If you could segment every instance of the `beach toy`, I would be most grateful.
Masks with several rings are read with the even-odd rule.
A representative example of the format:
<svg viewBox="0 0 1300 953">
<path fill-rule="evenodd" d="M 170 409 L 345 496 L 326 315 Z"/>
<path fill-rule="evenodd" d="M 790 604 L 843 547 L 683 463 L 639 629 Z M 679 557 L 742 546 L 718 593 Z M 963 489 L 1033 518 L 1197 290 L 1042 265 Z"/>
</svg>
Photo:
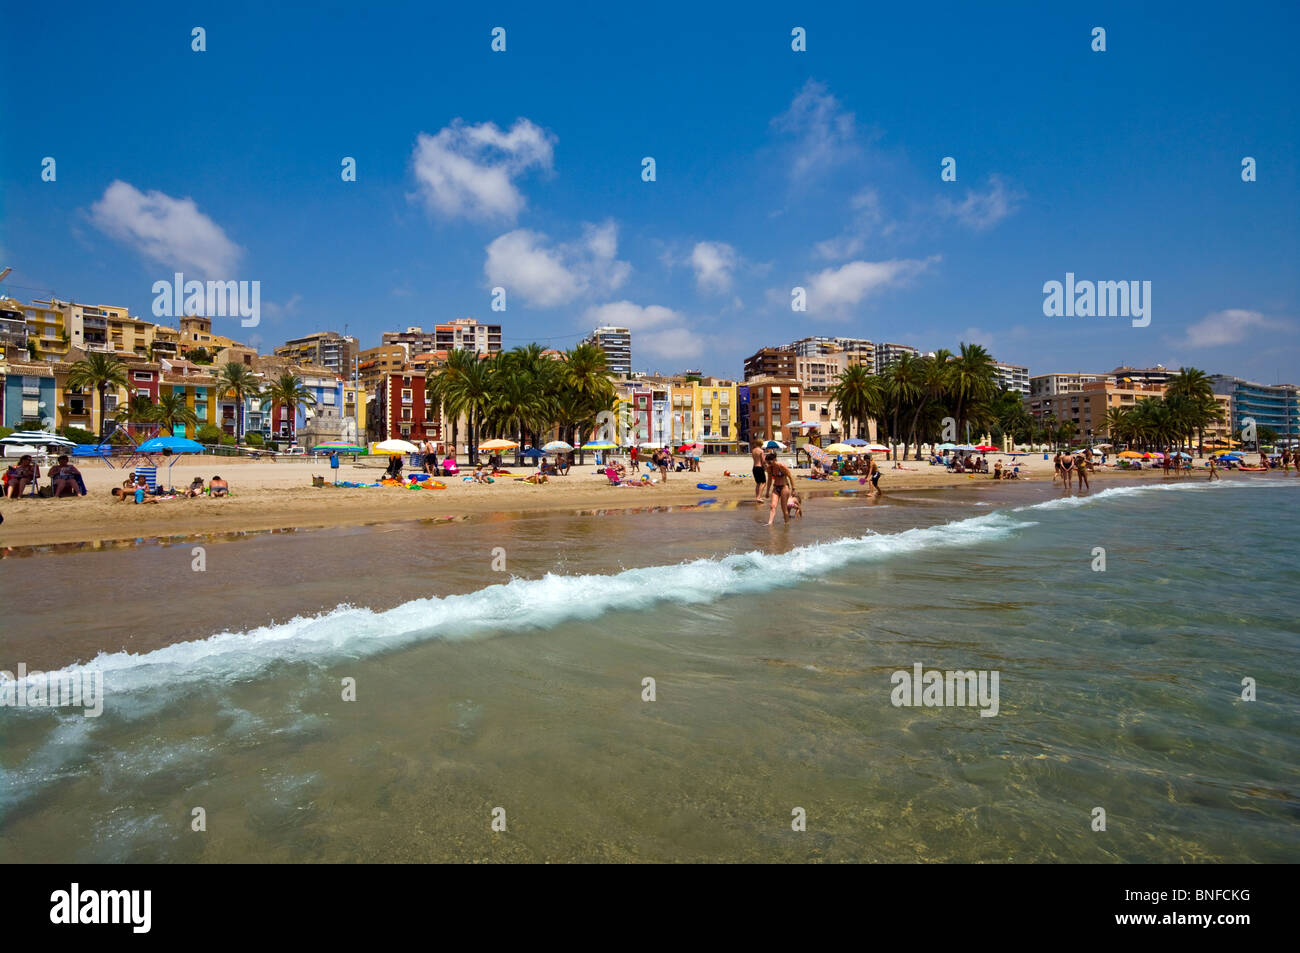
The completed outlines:
<svg viewBox="0 0 1300 953">
<path fill-rule="evenodd" d="M 697 488 L 701 489 L 710 490 L 715 490 L 718 488 L 717 485 L 704 483 L 697 483 Z"/>
<path fill-rule="evenodd" d="M 430 474 L 419 473 L 410 475 L 410 480 L 417 482 L 422 482 L 430 479 Z"/>
<path fill-rule="evenodd" d="M 859 477 L 848 475 L 842 475 L 840 479 L 844 481 L 855 482 L 861 482 Z"/>
</svg>

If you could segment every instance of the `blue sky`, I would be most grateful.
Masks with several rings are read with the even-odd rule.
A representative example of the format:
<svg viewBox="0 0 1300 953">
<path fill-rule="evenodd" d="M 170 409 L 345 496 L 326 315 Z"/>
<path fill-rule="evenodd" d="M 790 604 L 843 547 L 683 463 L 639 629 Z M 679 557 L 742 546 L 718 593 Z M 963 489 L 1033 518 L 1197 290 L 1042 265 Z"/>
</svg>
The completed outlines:
<svg viewBox="0 0 1300 953">
<path fill-rule="evenodd" d="M 1295 3 L 1256 3 L 1246 16 L 1206 4 L 930 4 L 867 10 L 860 4 L 630 5 L 494 4 L 486 11 L 430 5 L 320 4 L 296 13 L 266 4 L 11 5 L 5 75 L 0 91 L 0 265 L 15 269 L 0 288 L 16 295 L 124 305 L 149 318 L 153 283 L 180 269 L 187 277 L 261 281 L 261 326 L 225 331 L 267 350 L 289 336 L 343 327 L 371 347 L 382 331 L 467 316 L 503 325 L 506 342 L 570 346 L 596 323 L 630 324 L 637 369 L 738 375 L 746 353 L 808 334 L 846 334 L 934 349 L 974 340 L 1034 373 L 1165 363 L 1295 383 L 1300 373 L 1300 68 L 1291 48 L 1300 20 Z M 1139 329 L 1124 318 L 1043 316 L 1043 282 L 1077 278 L 1152 282 L 1151 324 Z M 506 287 L 507 311 L 490 311 L 491 287 Z M 942 157 L 956 158 L 957 182 L 940 181 Z M 807 312 L 790 310 L 793 287 L 808 289 Z M 807 29 L 807 52 L 791 51 L 791 28 Z M 342 157 L 356 157 L 357 182 L 341 181 Z M 1257 182 L 1241 181 L 1242 157 L 1257 159 Z M 57 181 L 41 181 L 43 157 L 57 160 Z M 191 51 L 193 26 L 206 29 L 206 52 Z M 655 157 L 657 181 L 642 181 L 642 157 Z M 506 28 L 506 52 L 490 50 L 495 26 Z M 1090 49 L 1096 26 L 1106 28 L 1106 52 Z"/>
</svg>

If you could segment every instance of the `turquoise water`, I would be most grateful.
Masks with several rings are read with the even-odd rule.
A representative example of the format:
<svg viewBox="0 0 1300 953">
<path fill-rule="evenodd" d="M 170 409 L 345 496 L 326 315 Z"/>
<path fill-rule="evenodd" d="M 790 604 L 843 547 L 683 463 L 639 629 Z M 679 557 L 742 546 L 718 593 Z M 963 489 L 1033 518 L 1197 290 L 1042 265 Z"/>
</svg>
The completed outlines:
<svg viewBox="0 0 1300 953">
<path fill-rule="evenodd" d="M 875 504 L 851 496 L 810 500 L 807 519 L 769 529 L 752 507 L 379 527 L 211 544 L 201 578 L 190 570 L 190 545 L 5 561 L 3 586 L 26 596 L 7 621 L 3 662 L 104 672 L 105 710 L 99 719 L 44 709 L 0 709 L 0 851 L 11 861 L 613 860 L 618 861 L 1294 861 L 1300 858 L 1300 663 L 1296 526 L 1300 481 L 1266 480 L 1128 486 L 1073 498 L 1047 486 L 999 487 L 994 493 L 896 493 Z M 896 707 L 893 673 L 937 669 L 998 673 L 997 715 L 982 718 L 979 707 Z M 56 568 L 108 593 L 74 609 L 34 584 Z M 144 593 L 188 586 L 186 618 L 164 626 Z M 190 829 L 195 806 L 206 811 L 207 831 Z M 343 678 L 356 679 L 356 701 L 340 698 Z M 1256 701 L 1242 700 L 1243 678 L 1256 680 Z M 504 808 L 506 831 L 492 831 L 493 809 Z M 795 808 L 806 814 L 806 831 L 790 829 Z M 654 678 L 655 700 L 643 701 L 644 679 Z M 499 546 L 508 571 L 491 568 Z M 1100 806 L 1107 829 L 1091 829 Z"/>
</svg>

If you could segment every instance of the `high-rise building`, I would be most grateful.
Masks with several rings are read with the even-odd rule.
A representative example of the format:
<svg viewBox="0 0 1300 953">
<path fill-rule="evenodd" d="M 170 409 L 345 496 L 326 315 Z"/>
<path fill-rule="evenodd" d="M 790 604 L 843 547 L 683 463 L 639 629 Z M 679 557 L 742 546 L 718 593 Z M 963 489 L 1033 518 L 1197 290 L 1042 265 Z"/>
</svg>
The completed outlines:
<svg viewBox="0 0 1300 953">
<path fill-rule="evenodd" d="M 426 332 L 419 326 L 411 326 L 400 332 L 381 332 L 381 347 L 387 345 L 401 345 L 405 346 L 408 356 L 438 349 L 436 342 L 436 332 Z"/>
<path fill-rule="evenodd" d="M 631 372 L 631 331 L 626 328 L 610 326 L 596 327 L 590 335 L 580 343 L 585 344 L 593 344 L 605 352 L 607 365 L 611 372 L 621 377 L 627 377 Z"/>
<path fill-rule="evenodd" d="M 919 357 L 919 351 L 915 346 L 887 343 L 876 344 L 874 353 L 875 361 L 875 374 L 882 374 L 905 354 L 915 357 Z"/>
<path fill-rule="evenodd" d="M 1108 375 L 1116 382 L 1125 382 L 1166 385 L 1172 377 L 1176 376 L 1177 372 L 1169 370 L 1162 365 L 1158 364 L 1151 368 L 1135 368 L 1127 366 L 1119 366 Z"/>
<path fill-rule="evenodd" d="M 1029 378 L 1029 388 L 1028 395 L 1031 400 L 1053 397 L 1059 394 L 1078 393 L 1085 384 L 1109 380 L 1111 375 L 1096 373 L 1054 373 L 1033 376 Z"/>
<path fill-rule="evenodd" d="M 494 354 L 502 351 L 502 329 L 500 325 L 484 325 L 471 318 L 458 318 L 444 324 L 436 325 L 434 335 L 434 347 L 427 350 L 439 351 L 468 350 L 480 354 Z M 412 357 L 418 353 L 413 351 Z"/>
<path fill-rule="evenodd" d="M 409 344 L 401 343 L 386 343 L 376 347 L 363 350 L 357 356 L 357 363 L 359 379 L 368 394 L 374 393 L 379 387 L 384 375 L 401 370 L 410 358 Z"/>
<path fill-rule="evenodd" d="M 997 385 L 1000 389 L 1017 392 L 1023 395 L 1028 395 L 1030 391 L 1028 368 L 1024 366 L 1009 364 L 1002 362 L 994 362 L 995 374 Z"/>
<path fill-rule="evenodd" d="M 287 341 L 274 349 L 274 354 L 287 359 L 297 364 L 328 368 L 340 376 L 348 379 L 352 378 L 354 362 L 358 351 L 356 338 L 325 330 Z"/>
<path fill-rule="evenodd" d="M 1300 438 L 1300 387 L 1289 384 L 1270 385 L 1253 382 L 1232 376 L 1219 374 L 1209 377 L 1215 394 L 1229 397 L 1231 428 L 1233 432 L 1241 430 L 1248 419 L 1253 420 L 1256 428 L 1268 427 L 1277 434 L 1279 440 L 1291 445 Z"/>
<path fill-rule="evenodd" d="M 794 379 L 796 372 L 795 351 L 765 346 L 744 360 L 744 377 L 746 381 L 762 376 Z"/>
</svg>

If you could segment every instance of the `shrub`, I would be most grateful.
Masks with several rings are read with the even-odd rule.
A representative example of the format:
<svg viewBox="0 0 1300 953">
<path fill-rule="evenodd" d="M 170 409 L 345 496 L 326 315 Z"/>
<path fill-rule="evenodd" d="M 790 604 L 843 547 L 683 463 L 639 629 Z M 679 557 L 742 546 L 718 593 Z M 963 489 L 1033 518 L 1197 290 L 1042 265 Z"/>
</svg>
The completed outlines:
<svg viewBox="0 0 1300 953">
<path fill-rule="evenodd" d="M 222 441 L 225 435 L 221 429 L 214 425 L 210 424 L 205 424 L 198 428 L 196 438 L 200 443 L 209 444 L 214 444 Z"/>
<path fill-rule="evenodd" d="M 220 443 L 224 446 L 236 446 L 236 438 L 232 435 L 223 433 L 220 438 Z"/>
<path fill-rule="evenodd" d="M 80 445 L 90 445 L 98 443 L 98 438 L 91 432 L 81 428 L 69 426 L 62 429 L 62 435 Z"/>
<path fill-rule="evenodd" d="M 245 441 L 248 446 L 259 447 L 264 446 L 264 438 L 260 432 L 253 431 L 246 434 L 245 437 Z"/>
</svg>

